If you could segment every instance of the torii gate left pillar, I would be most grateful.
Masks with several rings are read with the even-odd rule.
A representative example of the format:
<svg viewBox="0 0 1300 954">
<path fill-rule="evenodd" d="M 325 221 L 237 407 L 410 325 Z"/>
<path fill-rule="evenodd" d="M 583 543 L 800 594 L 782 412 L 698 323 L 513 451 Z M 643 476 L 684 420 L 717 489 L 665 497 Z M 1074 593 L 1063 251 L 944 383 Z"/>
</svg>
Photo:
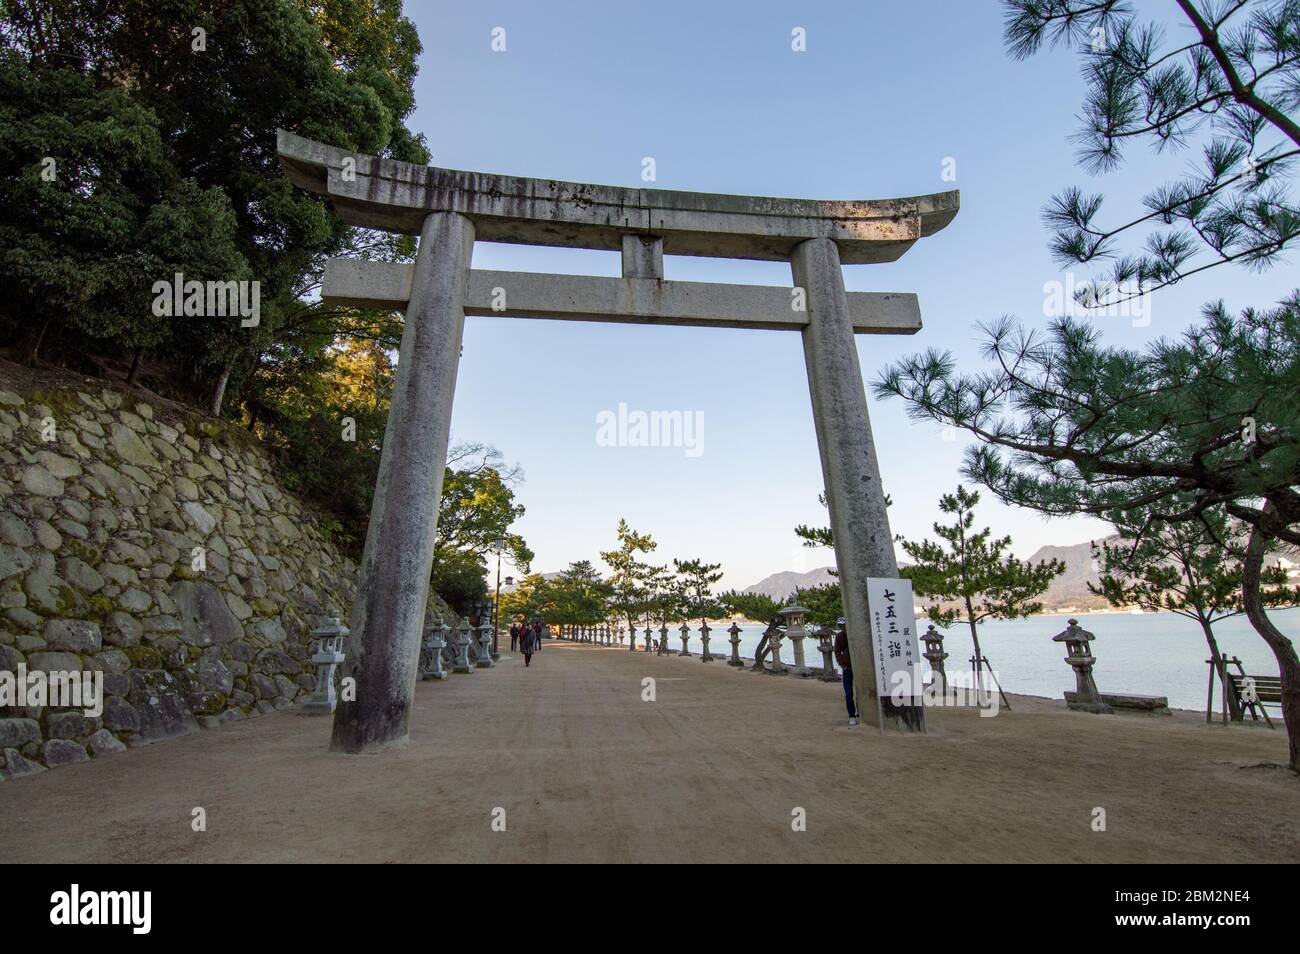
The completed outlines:
<svg viewBox="0 0 1300 954">
<path fill-rule="evenodd" d="M 895 707 L 879 697 L 870 642 L 866 579 L 898 575 L 854 340 L 854 333 L 913 333 L 921 327 L 915 295 L 846 292 L 840 265 L 894 261 L 921 238 L 946 226 L 959 209 L 957 192 L 907 198 L 842 202 L 711 195 L 557 182 L 423 167 L 347 152 L 280 131 L 277 151 L 294 183 L 328 196 L 346 223 L 421 236 L 415 266 L 341 260 L 328 267 L 321 296 L 327 301 L 369 307 L 405 308 L 406 320 L 343 675 L 354 678 L 356 695 L 336 709 L 331 748 L 347 752 L 381 751 L 407 739 L 465 314 L 509 314 L 519 317 L 796 330 L 802 334 L 859 704 L 863 721 L 918 731 L 924 724 L 920 706 Z M 549 276 L 471 270 L 474 239 L 623 251 L 623 278 Z M 789 261 L 796 289 L 664 281 L 662 254 Z"/>
<path fill-rule="evenodd" d="M 456 212 L 431 212 L 424 219 L 400 349 L 400 354 L 360 573 L 360 581 L 351 616 L 352 629 L 371 636 L 351 642 L 343 673 L 356 679 L 355 699 L 340 702 L 335 712 L 331 748 L 347 752 L 378 751 L 407 740 L 410 707 L 417 675 L 421 637 L 429 588 L 438 511 L 448 447 L 450 423 L 464 323 L 464 303 L 475 233 L 473 222 Z"/>
</svg>

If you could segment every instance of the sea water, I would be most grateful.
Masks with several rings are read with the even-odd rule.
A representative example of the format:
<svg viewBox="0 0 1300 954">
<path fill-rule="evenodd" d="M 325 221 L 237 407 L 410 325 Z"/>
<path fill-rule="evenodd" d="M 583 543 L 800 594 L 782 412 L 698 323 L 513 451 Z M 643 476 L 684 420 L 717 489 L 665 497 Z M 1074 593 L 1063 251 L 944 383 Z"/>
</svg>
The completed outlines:
<svg viewBox="0 0 1300 954">
<path fill-rule="evenodd" d="M 1065 646 L 1051 639 L 1065 629 L 1070 617 L 1095 636 L 1090 645 L 1095 658 L 1094 677 L 1101 692 L 1128 692 L 1167 696 L 1171 707 L 1205 710 L 1209 651 L 1198 622 L 1173 613 L 1114 613 L 1045 614 L 1018 620 L 988 620 L 978 625 L 981 648 L 1006 692 L 1060 699 L 1064 691 L 1076 688 L 1072 669 L 1065 661 Z M 1279 669 L 1271 650 L 1242 615 L 1213 624 L 1216 640 L 1225 656 L 1238 656 L 1247 674 L 1277 675 Z M 969 671 L 973 648 L 968 625 L 961 621 L 944 630 L 947 672 Z M 1300 607 L 1269 612 L 1272 622 L 1293 640 L 1300 631 Z M 751 659 L 765 626 L 755 624 L 742 625 L 740 654 Z M 710 653 L 725 657 L 731 652 L 725 623 L 711 627 Z M 805 640 L 805 660 L 810 667 L 822 665 L 816 639 Z M 793 666 L 793 648 L 788 640 L 782 640 L 781 661 Z M 693 628 L 688 649 L 698 656 L 700 647 L 697 625 Z M 670 629 L 670 648 L 680 649 L 680 632 Z M 918 628 L 923 632 L 930 623 L 918 618 Z M 1216 686 L 1215 709 L 1222 705 Z"/>
</svg>

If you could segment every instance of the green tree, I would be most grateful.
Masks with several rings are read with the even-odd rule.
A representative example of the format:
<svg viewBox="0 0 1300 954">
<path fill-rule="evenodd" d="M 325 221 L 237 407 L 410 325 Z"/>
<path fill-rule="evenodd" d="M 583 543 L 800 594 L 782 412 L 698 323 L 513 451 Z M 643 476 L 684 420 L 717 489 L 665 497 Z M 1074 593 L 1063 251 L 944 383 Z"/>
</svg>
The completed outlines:
<svg viewBox="0 0 1300 954">
<path fill-rule="evenodd" d="M 620 519 L 616 532 L 617 547 L 613 550 L 600 552 L 600 556 L 611 571 L 608 581 L 610 586 L 610 606 L 622 617 L 627 619 L 630 631 L 635 634 L 638 619 L 646 613 L 653 594 L 652 584 L 655 568 L 640 559 L 639 555 L 651 553 L 658 547 L 649 534 L 641 534 L 631 529 L 625 519 Z"/>
<path fill-rule="evenodd" d="M 555 589 L 550 581 L 546 579 L 540 574 L 527 574 L 519 581 L 513 591 L 501 593 L 499 617 L 504 620 L 514 617 L 518 617 L 526 621 L 538 618 L 549 624 L 563 622 L 556 613 L 560 608 L 561 600 L 557 599 Z"/>
<path fill-rule="evenodd" d="M 444 478 L 439 508 L 438 534 L 434 549 L 433 576 L 437 578 L 441 564 L 455 554 L 472 554 L 482 559 L 503 540 L 509 562 L 526 574 L 534 555 L 520 535 L 510 532 L 509 528 L 525 514 L 525 508 L 516 502 L 512 483 L 520 479 L 518 469 L 506 468 L 498 450 L 485 445 L 461 445 L 452 448 Z"/>
<path fill-rule="evenodd" d="M 685 561 L 674 559 L 673 563 L 680 583 L 678 605 L 681 617 L 698 619 L 706 626 L 708 618 L 718 618 L 723 612 L 723 603 L 713 594 L 712 587 L 722 579 L 721 564 L 709 564 L 699 559 Z"/>
<path fill-rule="evenodd" d="M 1300 546 L 1300 447 L 1295 426 L 1300 410 L 1300 292 L 1271 311 L 1248 309 L 1235 321 L 1220 301 L 1204 307 L 1204 320 L 1175 342 L 1157 341 L 1141 352 L 1103 348 L 1094 329 L 1067 318 L 1052 323 L 1045 337 L 1017 330 L 1011 318 L 986 326 L 993 371 L 973 376 L 956 373 L 950 355 L 932 351 L 891 365 L 875 386 L 877 395 L 904 397 L 913 416 L 969 430 L 982 444 L 969 450 L 964 472 L 1004 500 L 1054 514 L 1145 511 L 1151 525 L 1192 521 L 1217 506 L 1250 528 L 1241 570 L 1244 613 L 1278 659 L 1291 768 L 1300 773 L 1300 660 L 1292 642 L 1269 620 L 1262 595 L 1264 555 L 1279 542 Z M 1047 41 L 1080 43 L 1090 87 L 1084 106 L 1084 160 L 1103 170 L 1117 166 L 1124 140 L 1180 147 L 1198 132 L 1206 167 L 1200 175 L 1174 180 L 1145 197 L 1142 211 L 1123 216 L 1118 227 L 1093 224 L 1103 199 L 1070 189 L 1046 208 L 1053 250 L 1063 262 L 1114 258 L 1113 276 L 1084 291 L 1093 303 L 1127 297 L 1116 285 L 1132 281 L 1145 293 L 1205 268 L 1235 262 L 1260 268 L 1276 258 L 1296 234 L 1298 216 L 1287 186 L 1300 130 L 1287 113 L 1300 105 L 1300 3 L 1228 3 L 1211 14 L 1189 0 L 1177 1 L 1199 40 L 1163 53 L 1161 30 L 1136 23 L 1127 4 L 1113 0 L 1005 0 L 1007 49 L 1023 58 Z M 1145 236 L 1144 253 L 1120 255 L 1119 242 Z M 1209 264 L 1188 266 L 1197 248 L 1211 251 Z"/>
<path fill-rule="evenodd" d="M 431 579 L 431 588 L 460 616 L 473 615 L 471 608 L 481 603 L 490 594 L 485 577 L 486 563 L 480 554 L 469 552 L 457 552 L 446 556 Z"/>
<path fill-rule="evenodd" d="M 27 354 L 57 332 L 67 352 L 125 352 L 136 369 L 147 350 L 171 380 L 217 413 L 230 390 L 254 389 L 264 356 L 274 353 L 307 298 L 325 257 L 347 249 L 349 233 L 319 197 L 295 189 L 278 167 L 275 130 L 282 127 L 356 151 L 426 162 L 424 143 L 402 125 L 414 106 L 412 89 L 420 43 L 398 0 L 236 0 L 216 5 L 198 0 L 170 0 L 162 10 L 152 0 L 5 0 L 0 21 L 0 108 L 6 116 L 0 143 L 5 172 L 0 189 L 0 276 L 12 291 L 0 304 L 0 327 L 28 334 Z M 152 283 L 177 271 L 189 278 L 259 281 L 261 321 L 255 328 L 222 318 L 157 321 L 151 314 Z M 47 156 L 61 172 L 49 181 L 38 176 Z"/>
<path fill-rule="evenodd" d="M 605 582 L 589 560 L 572 562 L 552 585 L 557 594 L 564 622 L 588 626 L 603 622 L 608 616 L 609 585 Z"/>
<path fill-rule="evenodd" d="M 1064 572 L 1064 564 L 1056 559 L 1033 564 L 1005 553 L 1011 544 L 1011 537 L 993 538 L 989 528 L 974 532 L 974 510 L 980 495 L 959 485 L 955 494 L 945 494 L 940 498 L 939 511 L 954 516 L 953 524 L 934 523 L 933 530 L 942 542 L 900 540 L 902 548 L 915 563 L 900 573 L 912 581 L 915 594 L 935 601 L 926 609 L 930 620 L 945 628 L 962 618 L 970 628 L 976 660 L 976 676 L 980 679 L 980 662 L 983 658 L 978 637 L 978 624 L 987 618 L 1010 619 L 1025 617 L 1041 612 L 1042 604 L 1032 600 L 1046 591 L 1052 579 Z"/>
<path fill-rule="evenodd" d="M 791 598 L 794 603 L 805 607 L 810 611 L 809 620 L 819 625 L 834 625 L 844 614 L 841 589 L 837 583 L 829 583 L 816 586 L 797 588 Z"/>
<path fill-rule="evenodd" d="M 725 612 L 730 615 L 742 615 L 745 619 L 756 622 L 769 622 L 775 618 L 781 606 L 771 597 L 762 593 L 741 592 L 730 590 L 719 595 L 718 599 Z"/>
<path fill-rule="evenodd" d="M 1293 160 L 1300 152 L 1300 127 L 1287 113 L 1300 105 L 1300 5 L 1292 0 L 1235 0 L 1211 3 L 1176 0 L 1182 27 L 1190 26 L 1194 40 L 1167 42 L 1167 23 L 1139 19 L 1124 0 L 1004 0 L 1006 48 L 1021 60 L 1048 46 L 1073 46 L 1081 62 L 1086 89 L 1082 110 L 1080 163 L 1090 172 L 1107 172 L 1121 165 L 1127 145 L 1147 141 L 1159 151 L 1201 150 L 1201 169 L 1168 181 L 1142 197 L 1142 207 L 1107 225 L 1098 222 L 1105 197 L 1073 187 L 1052 199 L 1043 216 L 1054 232 L 1050 249 L 1063 264 L 1111 262 L 1110 274 L 1086 284 L 1079 295 L 1086 306 L 1113 303 L 1172 284 L 1200 271 L 1237 261 L 1260 269 L 1275 261 L 1300 233 L 1300 219 L 1292 190 Z"/>
<path fill-rule="evenodd" d="M 1243 548 L 1241 537 L 1221 510 L 1206 510 L 1197 521 L 1151 525 L 1144 511 L 1110 516 L 1122 539 L 1115 545 L 1104 542 L 1093 546 L 1094 557 L 1101 561 L 1100 584 L 1087 583 L 1089 590 L 1106 598 L 1114 606 L 1139 605 L 1149 610 L 1170 612 L 1192 619 L 1200 626 L 1210 652 L 1211 662 L 1224 686 L 1228 685 L 1225 664 L 1212 628 L 1217 621 L 1242 614 L 1241 585 Z M 1300 590 L 1288 587 L 1286 574 L 1278 567 L 1264 571 L 1261 598 L 1268 606 L 1295 605 L 1300 599 Z M 1234 693 L 1225 694 L 1234 721 L 1242 716 Z"/>
<path fill-rule="evenodd" d="M 1175 341 L 1157 340 L 1141 351 L 1103 347 L 1096 329 L 1068 318 L 1052 322 L 1046 335 L 1020 331 L 1009 318 L 987 328 L 992 371 L 978 374 L 958 374 L 950 355 L 931 350 L 888 366 L 873 389 L 879 397 L 902 396 L 912 416 L 968 430 L 981 442 L 968 449 L 963 472 L 1003 500 L 1052 515 L 1142 512 L 1150 526 L 1199 520 L 1204 512 L 1220 508 L 1249 528 L 1242 563 L 1242 607 L 1278 660 L 1292 767 L 1300 772 L 1300 662 L 1292 642 L 1269 620 L 1262 595 L 1264 556 L 1280 542 L 1300 546 L 1300 322 L 1300 295 L 1293 295 L 1278 308 L 1262 312 L 1247 308 L 1236 320 L 1219 304 L 1206 307 L 1203 320 Z"/>
</svg>

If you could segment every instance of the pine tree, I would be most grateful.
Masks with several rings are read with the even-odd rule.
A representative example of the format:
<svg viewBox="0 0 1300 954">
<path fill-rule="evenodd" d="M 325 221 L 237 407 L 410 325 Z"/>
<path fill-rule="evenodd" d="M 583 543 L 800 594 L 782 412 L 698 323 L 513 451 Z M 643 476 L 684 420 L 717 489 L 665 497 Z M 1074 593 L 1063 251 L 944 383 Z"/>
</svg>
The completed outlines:
<svg viewBox="0 0 1300 954">
<path fill-rule="evenodd" d="M 1087 583 L 1089 590 L 1105 597 L 1112 606 L 1138 605 L 1153 611 L 1170 612 L 1196 621 L 1203 632 L 1211 656 L 1210 662 L 1224 687 L 1228 685 L 1226 666 L 1213 631 L 1215 622 L 1244 613 L 1241 595 L 1243 544 L 1240 534 L 1220 510 L 1206 510 L 1197 521 L 1151 525 L 1142 511 L 1113 515 L 1111 519 L 1123 539 L 1117 544 L 1104 543 L 1093 547 L 1094 558 L 1101 561 L 1100 584 Z M 1263 573 L 1261 599 L 1268 606 L 1294 605 L 1300 601 L 1300 589 L 1288 588 L 1286 574 L 1276 566 Z M 1239 720 L 1242 714 L 1235 693 L 1225 693 L 1232 719 Z"/>
<path fill-rule="evenodd" d="M 974 647 L 976 677 L 982 689 L 981 668 L 984 660 L 979 643 L 978 624 L 987 618 L 1010 619 L 1025 617 L 1041 612 L 1042 604 L 1032 599 L 1046 591 L 1052 579 L 1064 572 L 1065 565 L 1056 559 L 1033 564 L 1005 553 L 1011 544 L 1010 536 L 994 539 L 989 528 L 974 532 L 974 508 L 979 500 L 979 493 L 958 486 L 955 494 L 942 495 L 939 510 L 954 517 L 952 525 L 936 523 L 932 527 L 942 542 L 900 540 L 901 546 L 915 564 L 902 570 L 901 574 L 912 581 L 915 594 L 935 601 L 927 610 L 930 620 L 945 628 L 963 618 L 969 627 Z"/>
</svg>

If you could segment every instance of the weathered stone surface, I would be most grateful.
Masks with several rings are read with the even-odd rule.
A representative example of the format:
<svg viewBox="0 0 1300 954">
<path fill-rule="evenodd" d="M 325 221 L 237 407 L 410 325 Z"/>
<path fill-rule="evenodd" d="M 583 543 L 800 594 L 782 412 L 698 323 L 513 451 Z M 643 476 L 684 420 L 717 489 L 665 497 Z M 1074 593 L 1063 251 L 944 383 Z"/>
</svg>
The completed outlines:
<svg viewBox="0 0 1300 954">
<path fill-rule="evenodd" d="M 0 644 L 0 672 L 4 672 L 17 673 L 17 668 L 20 663 L 25 664 L 26 658 L 22 652 L 11 646 Z"/>
<path fill-rule="evenodd" d="M 140 622 L 128 613 L 120 611 L 111 612 L 102 631 L 102 638 L 105 643 L 123 648 L 134 646 L 139 644 L 143 632 L 143 628 Z"/>
<path fill-rule="evenodd" d="M 77 672 L 82 670 L 80 658 L 74 654 L 60 651 L 56 652 L 39 651 L 28 653 L 28 671 L 59 672 Z"/>
<path fill-rule="evenodd" d="M 111 696 L 106 700 L 102 720 L 105 728 L 114 732 L 138 732 L 141 724 L 140 716 L 134 707 L 126 699 L 119 696 Z"/>
<path fill-rule="evenodd" d="M 19 748 L 29 743 L 40 742 L 42 737 L 40 726 L 36 720 L 29 718 L 0 718 L 0 748 Z"/>
<path fill-rule="evenodd" d="M 27 574 L 23 582 L 23 590 L 27 598 L 28 607 L 48 615 L 63 615 L 77 612 L 84 608 L 85 602 L 83 597 L 52 570 L 44 567 L 37 567 Z"/>
<path fill-rule="evenodd" d="M 240 595 L 229 590 L 226 594 L 226 601 L 229 608 L 236 618 L 242 621 L 253 617 L 253 610 Z"/>
<path fill-rule="evenodd" d="M 27 758 L 18 750 L 10 748 L 4 750 L 0 757 L 0 770 L 6 778 L 18 778 L 39 773 L 45 771 L 45 767 Z"/>
<path fill-rule="evenodd" d="M 102 647 L 102 638 L 99 624 L 86 620 L 64 619 L 53 619 L 46 622 L 43 635 L 50 650 L 63 650 L 76 653 L 97 653 Z"/>
<path fill-rule="evenodd" d="M 33 566 L 33 559 L 29 551 L 12 545 L 4 544 L 0 546 L 0 581 L 26 572 Z"/>
<path fill-rule="evenodd" d="M 126 751 L 126 746 L 115 737 L 106 727 L 97 731 L 90 736 L 88 744 L 95 757 L 100 757 Z"/>
<path fill-rule="evenodd" d="M 94 593 L 101 589 L 106 584 L 103 576 L 82 560 L 76 557 L 70 557 L 59 561 L 59 572 L 69 583 L 84 593 Z M 70 522 L 64 521 L 65 526 Z"/>
<path fill-rule="evenodd" d="M 197 731 L 198 726 L 193 714 L 182 695 L 167 679 L 163 673 L 143 673 L 137 670 L 132 673 L 134 686 L 128 698 L 138 714 L 140 721 L 139 737 L 149 741 L 175 737 Z"/>
<path fill-rule="evenodd" d="M 229 642 L 239 639 L 243 633 L 239 620 L 231 611 L 220 591 L 210 583 L 181 580 L 172 585 L 171 597 L 176 604 L 182 627 L 181 638 L 188 644 L 202 647 Z"/>
<path fill-rule="evenodd" d="M 250 686 L 261 700 L 272 700 L 280 693 L 278 687 L 271 677 L 259 672 L 253 674 L 250 678 Z"/>
<path fill-rule="evenodd" d="M 48 738 L 55 739 L 68 739 L 81 741 L 87 739 L 98 727 L 93 719 L 84 715 L 81 711 L 63 711 L 49 714 L 45 719 L 45 733 Z"/>
<path fill-rule="evenodd" d="M 47 450 L 38 452 L 37 457 L 41 465 L 54 477 L 61 480 L 65 480 L 80 476 L 82 469 L 79 463 L 73 459 Z"/>
<path fill-rule="evenodd" d="M 183 509 L 201 535 L 206 536 L 211 533 L 216 524 L 216 519 L 203 505 L 194 501 L 188 501 L 183 505 Z"/>
<path fill-rule="evenodd" d="M 5 511 L 0 511 L 0 543 L 23 549 L 32 547 L 35 542 L 35 538 L 25 521 L 16 515 Z"/>
<path fill-rule="evenodd" d="M 21 485 L 26 492 L 33 494 L 50 497 L 61 497 L 65 489 L 63 481 L 56 477 L 45 467 L 38 464 L 33 464 L 24 469 L 21 479 Z"/>
<path fill-rule="evenodd" d="M 217 653 L 208 650 L 200 657 L 195 672 L 198 683 L 202 690 L 214 691 L 226 694 L 230 693 L 233 687 L 234 679 L 233 673 L 225 664 Z"/>
<path fill-rule="evenodd" d="M 259 653 L 256 658 L 257 669 L 272 675 L 279 674 L 293 675 L 302 671 L 299 663 L 286 653 L 278 649 L 266 649 Z"/>
<path fill-rule="evenodd" d="M 79 762 L 88 761 L 89 757 L 84 746 L 76 742 L 65 739 L 52 739 L 45 742 L 41 749 L 42 758 L 46 765 L 52 767 Z"/>
<path fill-rule="evenodd" d="M 258 637 L 270 645 L 277 645 L 284 642 L 288 637 L 279 620 L 275 618 L 261 619 L 254 625 L 254 630 Z"/>
<path fill-rule="evenodd" d="M 126 424 L 115 421 L 110 426 L 110 438 L 113 448 L 122 459 L 138 467 L 159 467 L 158 461 L 138 435 Z"/>
</svg>

